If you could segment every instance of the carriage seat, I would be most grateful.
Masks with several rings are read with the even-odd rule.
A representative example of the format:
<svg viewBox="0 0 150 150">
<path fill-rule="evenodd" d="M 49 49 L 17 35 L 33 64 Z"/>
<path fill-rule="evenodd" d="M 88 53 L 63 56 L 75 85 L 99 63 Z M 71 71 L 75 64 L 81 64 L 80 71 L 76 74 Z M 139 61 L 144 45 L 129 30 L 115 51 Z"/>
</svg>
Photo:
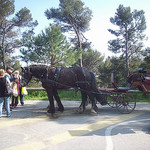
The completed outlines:
<svg viewBox="0 0 150 150">
<path fill-rule="evenodd" d="M 114 89 L 118 91 L 125 92 L 129 90 L 130 90 L 130 84 L 129 84 L 125 87 L 118 87 L 115 82 L 114 77 L 114 73 L 111 73 L 111 82 L 114 87 Z"/>
<path fill-rule="evenodd" d="M 150 83 L 150 70 L 147 70 L 145 78 L 145 82 L 148 83 Z"/>
<path fill-rule="evenodd" d="M 148 83 L 150 83 L 150 70 L 147 70 L 144 78 L 145 78 L 145 82 Z"/>
<path fill-rule="evenodd" d="M 150 83 L 150 76 L 146 76 L 145 78 L 145 82 L 148 83 Z"/>
</svg>

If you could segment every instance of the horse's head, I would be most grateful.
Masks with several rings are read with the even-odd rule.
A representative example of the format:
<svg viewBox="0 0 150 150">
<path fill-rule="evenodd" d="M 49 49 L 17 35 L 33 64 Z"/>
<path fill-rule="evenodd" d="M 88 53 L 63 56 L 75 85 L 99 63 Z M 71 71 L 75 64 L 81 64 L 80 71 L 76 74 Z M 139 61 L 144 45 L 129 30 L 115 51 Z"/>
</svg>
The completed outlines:
<svg viewBox="0 0 150 150">
<path fill-rule="evenodd" d="M 21 67 L 22 71 L 21 73 L 22 75 L 22 79 L 25 85 L 27 85 L 31 79 L 33 75 L 32 76 L 32 72 L 31 72 L 29 67 Z"/>
</svg>

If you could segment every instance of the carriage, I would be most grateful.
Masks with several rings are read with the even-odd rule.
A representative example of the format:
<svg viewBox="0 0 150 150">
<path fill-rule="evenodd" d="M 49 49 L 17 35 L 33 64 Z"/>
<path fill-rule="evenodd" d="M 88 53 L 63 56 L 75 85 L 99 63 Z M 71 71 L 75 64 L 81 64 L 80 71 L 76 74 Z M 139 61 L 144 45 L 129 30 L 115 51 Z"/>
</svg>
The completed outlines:
<svg viewBox="0 0 150 150">
<path fill-rule="evenodd" d="M 114 88 L 100 88 L 98 89 L 104 92 L 107 96 L 107 102 L 110 107 L 115 108 L 120 112 L 125 114 L 130 113 L 135 109 L 136 105 L 136 100 L 135 98 L 131 93 L 139 92 L 144 93 L 150 93 L 150 70 L 147 70 L 147 71 L 142 68 L 139 68 L 138 71 L 138 73 L 131 74 L 128 78 L 127 83 L 128 81 L 128 86 L 124 87 L 119 87 L 116 85 L 115 78 L 113 72 L 111 75 L 111 82 Z M 130 90 L 134 87 L 136 87 L 139 89 L 137 90 Z"/>
<path fill-rule="evenodd" d="M 86 105 L 87 98 L 90 97 L 89 98 L 91 102 L 91 108 L 92 112 L 98 112 L 98 108 L 96 104 L 95 99 L 102 105 L 107 105 L 107 104 L 113 108 L 117 108 L 118 111 L 122 113 L 130 113 L 135 109 L 136 105 L 136 101 L 135 99 L 129 92 L 133 86 L 137 86 L 141 92 L 146 93 L 150 93 L 150 71 L 144 71 L 143 69 L 139 69 L 139 72 L 134 74 L 130 75 L 128 79 L 128 86 L 126 87 L 118 87 L 115 82 L 114 78 L 114 74 L 111 74 L 111 81 L 114 87 L 115 88 L 97 88 L 96 81 L 95 77 L 93 73 L 88 71 L 86 68 L 80 67 L 72 67 L 66 68 L 54 67 L 43 65 L 33 65 L 26 67 L 22 68 L 22 74 L 23 78 L 27 84 L 30 80 L 31 80 L 32 76 L 39 79 L 42 83 L 43 88 L 46 90 L 50 104 L 50 109 L 49 107 L 48 113 L 53 114 L 55 113 L 54 99 L 56 100 L 58 105 L 58 110 L 56 111 L 64 111 L 64 108 L 59 97 L 57 90 L 62 90 L 72 88 L 74 88 L 81 91 L 82 102 L 78 109 L 79 113 L 80 113 L 84 112 Z"/>
</svg>

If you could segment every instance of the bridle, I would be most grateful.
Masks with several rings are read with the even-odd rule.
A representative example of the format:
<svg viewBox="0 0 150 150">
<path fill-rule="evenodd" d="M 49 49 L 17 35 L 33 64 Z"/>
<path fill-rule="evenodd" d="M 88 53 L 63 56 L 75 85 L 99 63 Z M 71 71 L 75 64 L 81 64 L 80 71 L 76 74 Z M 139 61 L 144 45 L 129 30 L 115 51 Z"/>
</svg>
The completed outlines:
<svg viewBox="0 0 150 150">
<path fill-rule="evenodd" d="M 27 85 L 28 85 L 29 81 L 30 81 L 33 75 L 30 70 L 30 67 L 27 67 L 27 71 L 25 68 L 22 72 L 22 79 L 24 84 Z M 30 79 L 26 79 L 25 76 L 26 73 L 31 76 L 31 78 Z"/>
<path fill-rule="evenodd" d="M 33 75 L 32 71 L 31 73 L 31 68 L 29 67 L 25 68 L 23 68 L 22 75 L 24 81 L 26 85 L 29 83 Z M 48 68 L 48 65 L 42 73 L 41 71 L 41 76 L 40 74 L 39 79 L 40 81 L 44 79 L 48 79 L 49 66 Z M 25 74 L 29 75 L 31 78 L 30 79 L 26 79 L 25 76 Z"/>
</svg>

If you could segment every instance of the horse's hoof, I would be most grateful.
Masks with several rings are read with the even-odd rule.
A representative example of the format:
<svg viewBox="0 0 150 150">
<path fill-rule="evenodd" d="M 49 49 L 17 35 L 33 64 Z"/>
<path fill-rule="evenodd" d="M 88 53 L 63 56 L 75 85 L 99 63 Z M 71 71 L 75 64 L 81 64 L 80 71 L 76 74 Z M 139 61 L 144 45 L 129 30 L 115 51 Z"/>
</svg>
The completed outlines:
<svg viewBox="0 0 150 150">
<path fill-rule="evenodd" d="M 48 104 L 47 109 L 50 109 L 50 104 Z"/>
<path fill-rule="evenodd" d="M 47 116 L 52 116 L 52 113 L 47 112 Z"/>
<path fill-rule="evenodd" d="M 55 112 L 55 110 L 49 110 L 48 109 L 47 114 L 49 114 L 53 115 Z"/>
<path fill-rule="evenodd" d="M 51 119 L 55 119 L 59 117 L 59 114 L 57 114 L 47 113 L 47 116 Z"/>
<path fill-rule="evenodd" d="M 62 109 L 58 108 L 57 111 L 62 113 L 64 110 L 65 109 Z"/>
<path fill-rule="evenodd" d="M 98 112 L 96 110 L 92 109 L 91 108 L 91 113 L 94 114 L 98 114 Z"/>
<path fill-rule="evenodd" d="M 52 114 L 52 118 L 55 119 L 59 117 L 59 115 L 57 114 Z"/>
<path fill-rule="evenodd" d="M 77 113 L 82 114 L 83 112 L 84 111 L 80 108 L 79 107 L 76 111 Z"/>
<path fill-rule="evenodd" d="M 64 113 L 62 112 L 64 111 L 58 111 L 55 113 L 60 114 Z"/>
<path fill-rule="evenodd" d="M 85 104 L 85 106 L 88 106 L 89 102 L 90 101 L 86 101 Z"/>
<path fill-rule="evenodd" d="M 103 106 L 109 104 L 106 102 L 101 102 L 102 107 Z"/>
</svg>

